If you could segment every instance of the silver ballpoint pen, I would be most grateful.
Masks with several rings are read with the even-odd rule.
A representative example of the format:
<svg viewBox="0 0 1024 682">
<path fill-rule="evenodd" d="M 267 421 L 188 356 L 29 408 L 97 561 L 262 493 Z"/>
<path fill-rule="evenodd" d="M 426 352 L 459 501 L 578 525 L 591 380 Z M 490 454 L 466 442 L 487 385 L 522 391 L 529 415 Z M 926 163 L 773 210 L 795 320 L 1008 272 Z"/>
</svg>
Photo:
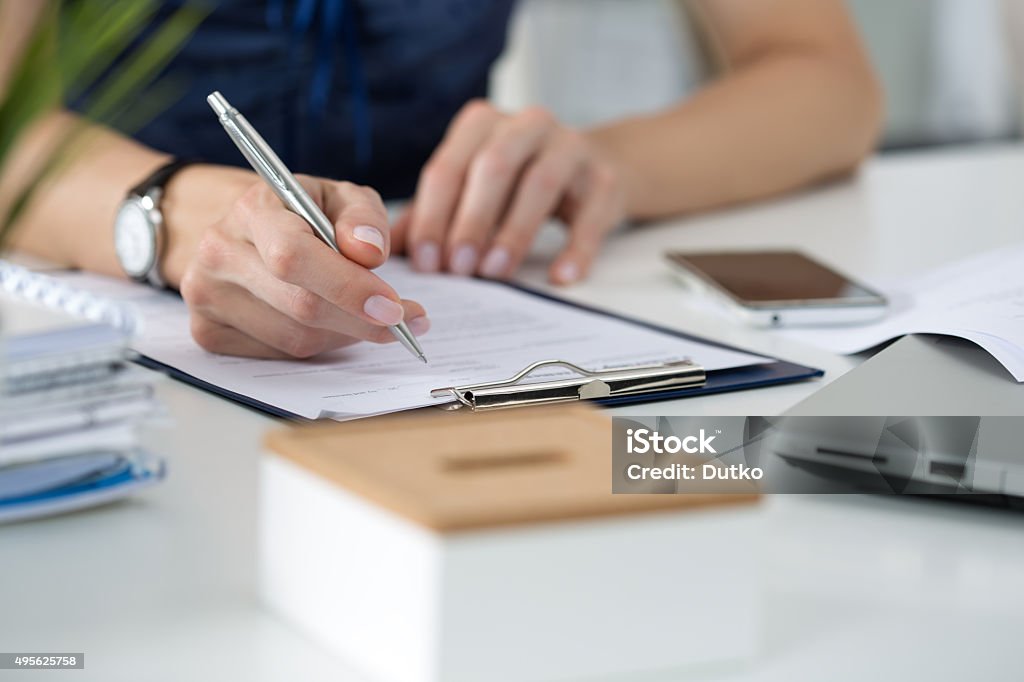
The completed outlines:
<svg viewBox="0 0 1024 682">
<path fill-rule="evenodd" d="M 286 207 L 304 219 L 311 226 L 318 237 L 334 250 L 340 253 L 334 234 L 334 226 L 263 138 L 252 126 L 219 92 L 215 91 L 208 96 L 207 100 L 227 133 L 254 169 L 271 187 Z M 426 358 L 420 345 L 403 320 L 397 325 L 388 327 L 399 342 L 415 356 L 426 364 Z"/>
</svg>

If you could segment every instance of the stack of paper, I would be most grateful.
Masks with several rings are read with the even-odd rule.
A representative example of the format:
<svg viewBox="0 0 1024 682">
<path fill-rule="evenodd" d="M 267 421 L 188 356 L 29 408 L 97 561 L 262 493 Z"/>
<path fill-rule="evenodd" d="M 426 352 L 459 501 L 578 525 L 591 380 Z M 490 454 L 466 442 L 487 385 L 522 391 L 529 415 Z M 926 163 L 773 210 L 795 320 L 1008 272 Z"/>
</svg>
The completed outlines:
<svg viewBox="0 0 1024 682">
<path fill-rule="evenodd" d="M 141 421 L 154 413 L 156 407 L 148 373 L 127 362 L 128 333 L 105 323 L 77 322 L 5 296 L 0 307 L 5 332 L 0 367 L 3 383 L 0 395 L 0 522 L 28 518 L 81 508 L 119 498 L 162 477 L 163 463 L 139 448 L 137 431 Z"/>
<path fill-rule="evenodd" d="M 1024 382 L 1024 244 L 1018 244 L 967 259 L 905 280 L 879 284 L 877 288 L 885 292 L 891 301 L 891 313 L 884 319 L 871 324 L 843 327 L 792 329 L 781 332 L 798 340 L 845 354 L 859 352 L 900 336 L 917 333 L 949 335 L 964 338 L 981 346 L 1003 365 L 1018 382 Z"/>
</svg>

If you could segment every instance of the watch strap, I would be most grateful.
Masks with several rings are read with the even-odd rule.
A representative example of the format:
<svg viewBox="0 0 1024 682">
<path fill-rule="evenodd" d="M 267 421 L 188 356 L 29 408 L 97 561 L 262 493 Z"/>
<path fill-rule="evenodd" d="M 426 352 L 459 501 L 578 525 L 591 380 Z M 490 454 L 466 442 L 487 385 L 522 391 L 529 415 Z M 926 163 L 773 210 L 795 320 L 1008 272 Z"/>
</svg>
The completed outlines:
<svg viewBox="0 0 1024 682">
<path fill-rule="evenodd" d="M 160 271 L 160 267 L 159 256 L 157 261 L 152 268 L 148 271 L 144 277 L 144 282 L 156 289 L 167 289 L 169 288 Z"/>
<path fill-rule="evenodd" d="M 175 159 L 158 168 L 150 175 L 129 191 L 129 196 L 133 195 L 141 197 L 144 196 L 154 188 L 158 188 L 162 189 L 178 171 L 191 164 L 198 163 L 193 159 Z"/>
<path fill-rule="evenodd" d="M 191 159 L 174 159 L 158 168 L 137 185 L 129 190 L 128 199 L 134 197 L 139 199 L 150 195 L 156 204 L 154 208 L 158 210 L 163 190 L 166 185 L 175 174 L 187 166 L 198 161 Z M 166 249 L 166 229 L 163 223 L 162 215 L 158 213 L 154 226 L 157 231 L 155 246 L 156 250 L 154 262 L 148 272 L 136 279 L 161 290 L 168 287 L 160 271 L 162 258 Z"/>
</svg>

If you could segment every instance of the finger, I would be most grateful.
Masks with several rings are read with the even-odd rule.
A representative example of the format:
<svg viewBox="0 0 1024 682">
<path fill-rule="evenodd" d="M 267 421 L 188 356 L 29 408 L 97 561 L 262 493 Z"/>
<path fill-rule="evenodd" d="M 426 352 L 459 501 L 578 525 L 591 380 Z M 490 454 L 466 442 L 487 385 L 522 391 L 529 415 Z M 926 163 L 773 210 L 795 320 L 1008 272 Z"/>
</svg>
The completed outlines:
<svg viewBox="0 0 1024 682">
<path fill-rule="evenodd" d="M 480 268 L 480 275 L 491 278 L 502 278 L 510 276 L 520 265 L 541 226 L 552 215 L 573 179 L 581 170 L 584 160 L 584 145 L 575 131 L 563 131 L 552 140 L 524 173 L 516 188 L 515 196 Z"/>
<path fill-rule="evenodd" d="M 349 259 L 367 268 L 374 268 L 385 262 L 389 253 L 387 212 L 379 195 L 372 189 L 345 182 L 337 182 L 301 175 L 296 178 L 334 226 L 336 241 L 341 252 Z M 223 223 L 225 232 L 238 239 L 253 241 L 253 227 L 258 218 L 265 219 L 277 212 L 286 212 L 293 215 L 265 183 L 256 184 L 235 204 Z M 315 236 L 314 229 L 302 220 L 303 231 Z"/>
<path fill-rule="evenodd" d="M 578 281 L 587 275 L 605 237 L 621 221 L 622 211 L 612 174 L 604 169 L 594 172 L 588 183 L 587 191 L 582 199 L 570 225 L 568 244 L 552 264 L 549 273 L 550 280 L 555 284 L 568 285 Z"/>
<path fill-rule="evenodd" d="M 390 326 L 399 324 L 404 316 L 401 300 L 391 287 L 369 270 L 328 248 L 317 239 L 298 216 L 283 210 L 253 214 L 251 225 L 253 243 L 269 273 L 279 280 L 298 286 L 320 296 L 339 309 L 372 324 Z"/>
<path fill-rule="evenodd" d="M 186 300 L 209 298 L 208 292 L 216 287 L 219 281 L 226 281 L 242 287 L 284 314 L 305 326 L 316 327 L 364 339 L 373 339 L 380 330 L 379 325 L 372 325 L 342 310 L 322 297 L 298 286 L 278 279 L 269 272 L 257 249 L 252 243 L 234 239 L 215 226 L 207 231 L 198 249 L 196 262 L 198 266 L 188 271 L 181 287 Z M 413 301 L 402 301 L 404 318 L 416 334 L 425 333 L 431 325 L 422 306 Z"/>
<path fill-rule="evenodd" d="M 381 328 L 377 325 L 372 325 L 339 309 L 320 296 L 293 284 L 279 280 L 268 272 L 254 245 L 241 242 L 228 242 L 213 249 L 204 238 L 197 260 L 204 273 L 209 273 L 205 278 L 200 273 L 200 282 L 189 281 L 190 294 L 195 297 L 203 294 L 195 292 L 196 284 L 208 288 L 217 286 L 217 280 L 228 282 L 243 288 L 302 325 L 323 329 L 363 339 L 375 339 Z M 429 329 L 429 322 L 421 305 L 413 301 L 403 301 L 404 319 Z"/>
<path fill-rule="evenodd" d="M 303 326 L 323 329 L 369 341 L 388 342 L 390 333 L 380 326 L 372 324 L 342 311 L 322 297 L 299 286 L 278 280 L 262 269 L 255 269 L 246 280 L 244 288 L 250 291 L 258 298 L 265 301 L 275 309 Z M 403 300 L 401 304 L 403 311 L 403 318 L 412 326 L 429 329 L 429 322 L 423 307 L 415 301 Z"/>
<path fill-rule="evenodd" d="M 421 173 L 415 194 L 415 208 L 411 218 L 407 239 L 415 267 L 419 270 L 429 272 L 437 271 L 441 266 L 444 237 L 452 221 L 470 161 L 490 134 L 493 126 L 503 117 L 485 101 L 474 101 L 466 105 L 454 119 L 442 141 Z"/>
<path fill-rule="evenodd" d="M 307 358 L 355 343 L 360 339 L 326 330 L 302 325 L 240 287 L 226 282 L 218 282 L 215 286 L 208 289 L 202 299 L 197 301 L 193 298 L 190 302 L 190 309 L 208 319 L 236 329 L 259 342 L 277 350 L 292 358 Z M 385 343 L 391 335 L 386 328 L 376 327 L 377 335 L 369 340 Z"/>
<path fill-rule="evenodd" d="M 267 359 L 296 359 L 292 356 L 259 341 L 235 328 L 220 323 L 197 313 L 193 313 L 191 320 L 191 333 L 198 345 L 209 352 L 226 355 Z M 410 327 L 416 336 L 423 336 L 429 329 L 429 324 L 425 327 L 410 323 Z M 394 340 L 393 338 L 383 342 L 388 343 Z"/>
<path fill-rule="evenodd" d="M 194 316 L 234 329 L 246 337 L 247 342 L 264 346 L 290 358 L 306 358 L 351 345 L 361 340 L 387 345 L 397 340 L 389 329 L 358 322 L 353 334 L 308 326 L 273 308 L 244 289 L 228 282 L 217 282 L 215 286 L 208 288 L 201 297 L 189 296 L 190 310 Z M 414 302 L 404 302 L 410 330 L 417 336 L 423 336 L 430 331 L 430 322 L 422 313 L 422 308 Z M 237 354 L 229 350 L 213 350 L 220 353 Z"/>
<path fill-rule="evenodd" d="M 413 206 L 410 202 L 401 212 L 391 228 L 390 233 L 391 252 L 397 254 L 408 255 L 406 251 L 408 231 L 411 223 L 411 217 Z"/>
<path fill-rule="evenodd" d="M 332 182 L 315 180 L 321 189 L 325 213 L 335 226 L 335 234 L 339 249 L 348 259 L 367 268 L 377 268 L 386 261 L 390 252 L 388 221 L 387 211 L 379 194 L 372 189 L 347 182 Z"/>
<path fill-rule="evenodd" d="M 191 332 L 194 339 L 201 347 L 209 352 L 227 355 L 267 359 L 285 359 L 289 357 L 284 353 L 254 339 L 231 327 L 222 324 L 196 313 L 191 316 Z"/>
<path fill-rule="evenodd" d="M 448 269 L 457 274 L 468 275 L 477 271 L 480 256 L 507 205 L 513 189 L 525 166 L 538 152 L 555 127 L 555 122 L 551 115 L 540 109 L 530 109 L 499 127 L 484 145 L 471 163 L 454 222 L 447 238 L 446 253 Z"/>
</svg>

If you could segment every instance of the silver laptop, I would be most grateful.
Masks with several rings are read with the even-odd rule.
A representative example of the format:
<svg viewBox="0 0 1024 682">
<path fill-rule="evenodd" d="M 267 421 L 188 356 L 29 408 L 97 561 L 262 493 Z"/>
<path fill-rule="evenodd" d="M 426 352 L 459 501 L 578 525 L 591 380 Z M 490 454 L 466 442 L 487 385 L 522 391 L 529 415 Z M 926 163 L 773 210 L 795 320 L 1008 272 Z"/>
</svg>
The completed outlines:
<svg viewBox="0 0 1024 682">
<path fill-rule="evenodd" d="M 780 435 L 772 440 L 773 453 L 792 464 L 819 475 L 838 473 L 843 480 L 867 483 L 882 481 L 889 489 L 900 492 L 981 494 L 1001 498 L 1024 498 L 1024 387 L 983 350 L 964 340 L 937 336 L 909 336 L 898 341 L 788 411 L 785 416 L 813 416 L 827 419 L 782 419 Z M 828 416 L 847 417 L 829 422 Z"/>
</svg>

